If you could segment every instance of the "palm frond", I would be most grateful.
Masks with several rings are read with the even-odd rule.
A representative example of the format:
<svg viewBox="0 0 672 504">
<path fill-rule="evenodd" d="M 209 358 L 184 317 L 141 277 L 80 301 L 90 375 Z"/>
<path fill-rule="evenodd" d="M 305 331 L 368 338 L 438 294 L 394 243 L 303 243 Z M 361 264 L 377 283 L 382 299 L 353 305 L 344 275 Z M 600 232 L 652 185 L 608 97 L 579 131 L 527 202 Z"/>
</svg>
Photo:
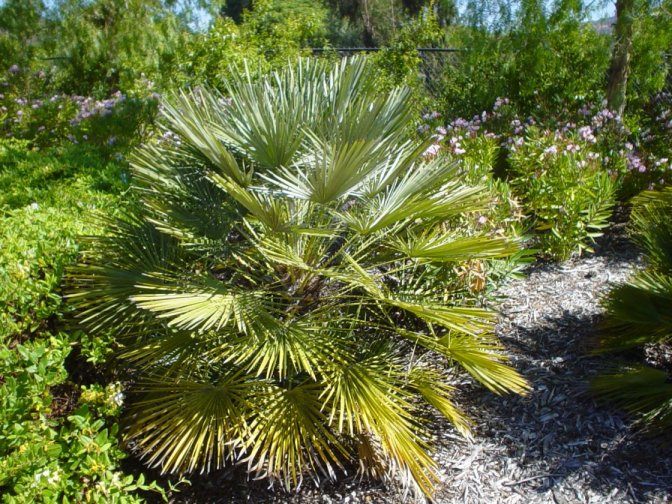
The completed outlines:
<svg viewBox="0 0 672 504">
<path fill-rule="evenodd" d="M 639 416 L 640 420 L 644 422 L 655 431 L 664 431 L 672 426 L 672 385 L 667 372 L 649 367 L 636 367 L 617 373 L 601 375 L 592 382 L 592 389 L 598 396 Z"/>
<path fill-rule="evenodd" d="M 428 367 L 414 366 L 409 373 L 409 380 L 411 384 L 418 392 L 426 402 L 435 408 L 454 425 L 457 430 L 467 438 L 471 438 L 472 434 L 471 429 L 472 422 L 468 418 L 455 404 L 450 398 L 456 388 L 446 385 L 446 377 L 436 370 Z"/>
<path fill-rule="evenodd" d="M 617 286 L 611 290 L 605 300 L 605 304 L 608 310 L 606 319 L 601 325 L 598 332 L 598 352 L 617 351 L 644 345 L 648 343 L 664 343 L 672 341 L 672 277 L 653 271 L 638 272 L 628 283 Z"/>
<path fill-rule="evenodd" d="M 320 395 L 322 388 L 319 384 L 298 384 L 289 388 L 268 385 L 262 394 L 256 397 L 258 413 L 250 424 L 250 435 L 246 443 L 246 460 L 251 471 L 261 474 L 274 476 L 283 481 L 288 488 L 297 487 L 302 480 L 303 468 L 308 465 L 316 472 L 321 472 L 329 476 L 333 476 L 334 466 L 341 467 L 341 458 L 347 456 L 348 452 L 335 434 L 327 425 L 327 419 L 323 410 Z"/>
<path fill-rule="evenodd" d="M 412 238 L 405 242 L 400 242 L 400 249 L 409 257 L 441 262 L 452 262 L 476 259 L 509 257 L 520 249 L 518 244 L 507 237 L 496 237 L 492 238 L 487 236 L 465 237 L 455 236 L 454 233 L 442 234 L 431 233 L 424 236 Z"/>
<path fill-rule="evenodd" d="M 412 415 L 413 408 L 407 399 L 407 395 L 400 386 L 399 375 L 391 372 L 389 364 L 391 355 L 374 353 L 362 360 L 345 367 L 337 367 L 330 376 L 323 393 L 325 405 L 330 412 L 329 423 L 340 432 L 355 435 L 373 436 L 381 446 L 381 459 L 394 468 L 389 471 L 401 474 L 407 473 L 411 474 L 410 482 L 416 484 L 425 494 L 431 494 L 436 478 L 434 471 L 435 463 L 426 452 L 427 445 L 420 435 L 422 431 Z M 374 472 L 385 468 L 374 468 Z"/>
<path fill-rule="evenodd" d="M 191 472 L 198 470 L 204 472 L 223 467 L 227 460 L 235 461 L 239 456 L 243 440 L 248 437 L 251 405 L 250 400 L 256 393 L 257 384 L 240 373 L 223 374 L 215 383 L 202 380 L 186 380 L 178 375 L 172 378 L 164 375 L 155 380 L 147 379 L 138 386 L 138 392 L 144 394 L 144 398 L 136 401 L 129 415 L 130 425 L 125 434 L 127 440 L 132 440 L 135 448 L 143 459 L 151 466 L 161 468 L 163 472 Z"/>
<path fill-rule="evenodd" d="M 222 174 L 244 187 L 250 182 L 251 173 L 242 169 L 234 157 L 220 140 L 213 132 L 213 124 L 217 124 L 217 114 L 211 107 L 212 101 L 208 99 L 203 91 L 195 91 L 187 92 L 183 91 L 172 96 L 172 98 L 164 103 L 163 114 L 170 124 L 173 132 L 178 133 L 188 147 L 196 154 L 200 155 Z"/>
</svg>

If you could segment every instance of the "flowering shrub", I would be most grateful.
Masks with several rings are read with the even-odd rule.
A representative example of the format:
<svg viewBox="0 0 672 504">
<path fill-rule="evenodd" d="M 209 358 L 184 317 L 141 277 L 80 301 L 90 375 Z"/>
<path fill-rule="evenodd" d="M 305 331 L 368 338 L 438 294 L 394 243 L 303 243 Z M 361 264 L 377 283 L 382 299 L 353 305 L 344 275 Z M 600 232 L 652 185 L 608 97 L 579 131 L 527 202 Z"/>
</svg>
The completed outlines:
<svg viewBox="0 0 672 504">
<path fill-rule="evenodd" d="M 510 147 L 509 161 L 512 175 L 511 184 L 523 199 L 525 211 L 532 216 L 535 229 L 538 233 L 542 250 L 548 255 L 559 260 L 566 260 L 574 251 L 591 250 L 590 242 L 601 234 L 600 230 L 606 226 L 614 203 L 616 183 L 602 167 L 599 154 L 590 150 L 589 146 L 595 141 L 588 129 L 564 136 L 530 127 L 523 142 L 514 142 Z"/>
<path fill-rule="evenodd" d="M 661 93 L 651 103 L 640 125 L 631 131 L 619 116 L 606 109 L 597 109 L 593 104 L 584 104 L 572 114 L 563 115 L 573 119 L 560 121 L 551 118 L 519 117 L 507 98 L 497 98 L 492 109 L 468 119 L 456 118 L 446 122 L 437 111 L 425 114 L 417 132 L 432 140 L 424 156 L 448 156 L 460 162 L 463 177 L 470 183 L 485 183 L 495 192 L 500 203 L 495 209 L 497 213 L 486 216 L 497 226 L 508 225 L 519 226 L 523 216 L 517 198 L 524 200 L 525 212 L 535 219 L 535 225 L 541 236 L 541 245 L 547 255 L 560 259 L 566 258 L 573 250 L 590 249 L 589 243 L 606 223 L 606 210 L 614 201 L 614 194 L 623 202 L 643 189 L 663 186 L 671 180 L 672 115 L 669 94 Z M 568 185 L 583 185 L 582 196 L 568 204 L 563 201 Z M 534 184 L 528 184 L 528 177 L 533 177 Z M 568 194 L 576 198 L 573 188 Z"/>
<path fill-rule="evenodd" d="M 48 77 L 41 71 L 30 75 L 14 64 L 6 73 L 5 79 L 0 81 L 0 137 L 29 139 L 37 146 L 45 147 L 65 141 L 93 145 L 105 153 L 123 152 L 145 139 L 150 131 L 158 106 L 158 95 L 146 86 L 143 91 L 131 97 L 117 92 L 107 99 L 97 100 L 91 97 L 65 95 L 53 92 Z"/>
</svg>

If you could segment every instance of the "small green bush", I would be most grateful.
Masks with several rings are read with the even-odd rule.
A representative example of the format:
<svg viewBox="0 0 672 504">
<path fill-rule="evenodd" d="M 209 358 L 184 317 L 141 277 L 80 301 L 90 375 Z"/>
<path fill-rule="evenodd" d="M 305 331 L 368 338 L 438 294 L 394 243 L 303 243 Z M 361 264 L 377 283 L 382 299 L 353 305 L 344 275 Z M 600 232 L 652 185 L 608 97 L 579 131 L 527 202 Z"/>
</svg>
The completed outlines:
<svg viewBox="0 0 672 504">
<path fill-rule="evenodd" d="M 93 383 L 85 387 L 68 376 L 65 363 L 74 347 L 79 347 L 78 355 L 70 364 L 86 359 L 93 364 L 103 362 L 108 352 L 106 335 L 92 336 L 79 332 L 63 332 L 64 307 L 60 287 L 64 269 L 75 259 L 78 249 L 76 236 L 93 233 L 101 227 L 91 219 L 95 210 L 112 216 L 119 205 L 119 194 L 128 184 L 120 177 L 125 174 L 124 166 L 104 162 L 91 147 L 72 146 L 44 151 L 30 150 L 28 141 L 0 140 L 0 494 L 4 503 L 61 502 L 142 502 L 134 490 L 159 490 L 154 484 L 145 484 L 143 476 L 124 475 L 118 466 L 124 456 L 117 439 L 117 421 L 123 396 L 118 383 Z"/>
<path fill-rule="evenodd" d="M 71 343 L 66 335 L 60 334 L 55 337 L 24 343 L 12 349 L 0 344 L 0 375 L 3 379 L 0 397 L 0 493 L 5 504 L 40 502 L 51 503 L 74 501 L 100 503 L 139 503 L 144 501 L 133 493 L 137 489 L 162 491 L 154 484 L 146 484 L 143 476 L 124 475 L 118 468 L 119 461 L 125 457 L 116 440 L 118 426 L 115 421 L 124 398 L 118 385 L 83 387 L 80 391 L 68 381 L 63 364 L 71 349 Z M 73 408 L 68 404 L 76 400 L 77 406 Z M 55 394 L 54 390 L 60 390 L 64 395 Z"/>
</svg>

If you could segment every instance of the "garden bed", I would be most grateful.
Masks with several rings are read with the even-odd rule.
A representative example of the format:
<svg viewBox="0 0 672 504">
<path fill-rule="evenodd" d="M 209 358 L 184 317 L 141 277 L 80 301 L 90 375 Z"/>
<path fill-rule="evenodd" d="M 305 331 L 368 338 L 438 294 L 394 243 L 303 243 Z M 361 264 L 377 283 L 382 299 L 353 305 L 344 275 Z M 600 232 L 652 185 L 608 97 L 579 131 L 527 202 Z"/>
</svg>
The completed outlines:
<svg viewBox="0 0 672 504">
<path fill-rule="evenodd" d="M 623 237 L 618 223 L 616 229 L 602 239 L 596 254 L 560 264 L 539 264 L 529 267 L 522 279 L 512 280 L 498 291 L 503 298 L 497 332 L 511 354 L 513 363 L 533 384 L 533 391 L 526 397 L 511 396 L 499 397 L 467 382 L 459 388 L 458 403 L 463 405 L 476 423 L 473 441 L 464 440 L 447 421 L 435 420 L 436 448 L 435 457 L 439 462 L 441 479 L 436 495 L 436 502 L 559 503 L 668 502 L 672 491 L 672 446 L 661 447 L 661 440 L 646 438 L 619 412 L 595 403 L 587 388 L 587 378 L 608 367 L 610 360 L 589 354 L 593 332 L 602 310 L 598 301 L 611 284 L 625 280 L 633 269 L 641 266 L 641 258 L 630 242 Z M 229 470 L 205 478 L 193 477 L 193 486 L 172 495 L 171 502 L 188 503 L 194 502 L 381 503 L 410 502 L 410 498 L 392 489 L 348 478 L 333 484 L 326 482 L 319 489 L 309 480 L 296 494 L 287 494 L 279 489 L 268 488 L 264 482 L 245 482 L 243 471 Z"/>
</svg>

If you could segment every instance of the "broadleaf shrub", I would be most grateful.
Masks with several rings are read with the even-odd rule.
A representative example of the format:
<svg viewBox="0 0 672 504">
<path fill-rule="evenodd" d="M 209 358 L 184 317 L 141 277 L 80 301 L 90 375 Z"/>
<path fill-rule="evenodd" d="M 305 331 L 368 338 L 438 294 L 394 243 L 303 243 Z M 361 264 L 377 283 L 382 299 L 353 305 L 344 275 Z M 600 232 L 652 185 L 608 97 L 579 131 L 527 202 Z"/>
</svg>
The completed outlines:
<svg viewBox="0 0 672 504">
<path fill-rule="evenodd" d="M 91 337 L 81 332 L 65 332 L 64 318 L 67 310 L 62 301 L 61 282 L 65 267 L 76 258 L 78 246 L 75 236 L 97 232 L 100 228 L 90 216 L 97 210 L 113 215 L 120 203 L 117 194 L 126 188 L 124 166 L 105 162 L 92 148 L 72 145 L 47 151 L 31 150 L 27 140 L 0 140 L 0 495 L 5 503 L 50 502 L 142 502 L 138 489 L 160 491 L 157 485 L 145 483 L 143 475 L 123 474 L 119 462 L 126 456 L 117 440 L 118 418 L 123 397 L 118 381 L 86 373 L 106 358 L 106 335 Z M 85 358 L 93 364 L 81 370 Z M 73 372 L 73 367 L 80 367 L 79 374 Z"/>
</svg>

